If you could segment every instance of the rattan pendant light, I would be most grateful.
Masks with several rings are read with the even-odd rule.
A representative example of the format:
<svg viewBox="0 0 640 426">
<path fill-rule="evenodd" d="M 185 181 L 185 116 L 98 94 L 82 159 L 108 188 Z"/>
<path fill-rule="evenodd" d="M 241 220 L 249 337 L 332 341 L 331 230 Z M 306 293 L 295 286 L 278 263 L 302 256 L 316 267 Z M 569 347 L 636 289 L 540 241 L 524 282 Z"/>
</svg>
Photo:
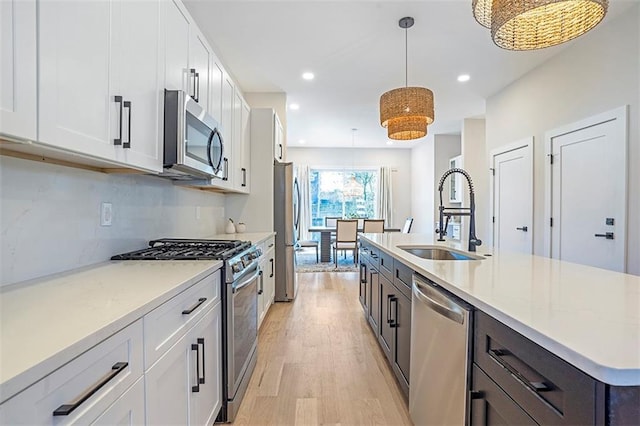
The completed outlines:
<svg viewBox="0 0 640 426">
<path fill-rule="evenodd" d="M 431 90 L 421 87 L 408 87 L 408 56 L 407 29 L 413 26 L 415 20 L 411 17 L 405 17 L 399 20 L 399 26 L 405 30 L 405 87 L 394 89 L 384 93 L 380 99 L 380 124 L 387 129 L 388 137 L 395 140 L 411 140 L 427 136 L 427 125 L 434 122 L 434 109 L 433 94 Z"/>
<path fill-rule="evenodd" d="M 491 29 L 491 35 L 495 44 L 505 49 L 512 50 L 533 50 L 557 45 L 573 39 L 585 33 L 597 25 L 605 16 L 608 6 L 608 0 L 472 0 L 472 7 L 475 18 L 480 24 Z"/>
</svg>

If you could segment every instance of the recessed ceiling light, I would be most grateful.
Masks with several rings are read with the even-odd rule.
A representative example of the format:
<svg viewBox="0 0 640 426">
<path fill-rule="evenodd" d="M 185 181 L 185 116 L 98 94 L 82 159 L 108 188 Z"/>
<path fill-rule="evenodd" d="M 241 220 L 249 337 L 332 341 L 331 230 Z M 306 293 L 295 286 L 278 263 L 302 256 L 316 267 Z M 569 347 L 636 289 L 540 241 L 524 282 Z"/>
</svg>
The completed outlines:
<svg viewBox="0 0 640 426">
<path fill-rule="evenodd" d="M 309 80 L 309 81 L 314 79 L 315 75 L 311 72 L 305 72 L 302 74 L 302 78 L 305 80 Z"/>
<path fill-rule="evenodd" d="M 457 77 L 458 82 L 466 82 L 470 80 L 470 75 L 466 74 L 462 74 Z"/>
<path fill-rule="evenodd" d="M 307 142 L 303 139 L 300 139 L 299 142 L 300 144 L 304 144 Z"/>
<path fill-rule="evenodd" d="M 293 110 L 299 110 L 300 107 L 299 104 L 295 103 L 291 103 L 289 106 L 290 109 Z"/>
</svg>

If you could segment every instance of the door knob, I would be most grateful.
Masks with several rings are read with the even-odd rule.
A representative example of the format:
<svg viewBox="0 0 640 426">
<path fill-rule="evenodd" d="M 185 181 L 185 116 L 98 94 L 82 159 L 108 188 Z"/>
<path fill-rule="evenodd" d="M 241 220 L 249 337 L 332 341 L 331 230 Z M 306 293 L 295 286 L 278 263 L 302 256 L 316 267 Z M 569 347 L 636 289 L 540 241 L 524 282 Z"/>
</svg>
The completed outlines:
<svg viewBox="0 0 640 426">
<path fill-rule="evenodd" d="M 528 232 L 528 227 L 526 226 L 522 226 L 524 227 L 517 227 L 516 230 L 519 230 L 524 232 Z"/>
<path fill-rule="evenodd" d="M 614 233 L 612 232 L 607 232 L 604 234 L 594 234 L 595 237 L 600 237 L 605 238 L 611 240 L 615 239 L 614 238 Z"/>
</svg>

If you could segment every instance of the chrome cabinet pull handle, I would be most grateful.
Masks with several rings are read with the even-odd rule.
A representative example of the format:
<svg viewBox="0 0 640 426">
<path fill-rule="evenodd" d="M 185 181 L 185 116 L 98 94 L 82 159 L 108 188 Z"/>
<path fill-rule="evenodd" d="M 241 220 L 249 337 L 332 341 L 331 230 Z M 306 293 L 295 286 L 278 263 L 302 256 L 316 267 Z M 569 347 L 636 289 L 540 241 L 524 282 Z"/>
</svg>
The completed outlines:
<svg viewBox="0 0 640 426">
<path fill-rule="evenodd" d="M 192 76 L 193 80 L 193 84 L 192 88 L 193 94 L 190 94 L 191 97 L 197 102 L 198 102 L 196 91 L 196 75 L 197 77 L 196 69 L 192 68 L 190 70 L 190 75 Z"/>
<path fill-rule="evenodd" d="M 550 386 L 543 382 L 533 382 L 529 380 L 521 373 L 502 359 L 501 357 L 508 355 L 512 355 L 510 351 L 506 349 L 491 349 L 488 351 L 491 358 L 497 362 L 501 367 L 505 369 L 519 382 L 524 386 L 535 393 L 553 390 Z"/>
<path fill-rule="evenodd" d="M 261 269 L 259 273 L 260 277 L 260 286 L 258 292 L 259 295 L 263 294 L 263 287 L 264 277 L 263 272 Z"/>
<path fill-rule="evenodd" d="M 121 145 L 122 143 L 122 130 L 123 108 L 123 100 L 122 96 L 114 96 L 114 101 L 119 104 L 120 108 L 119 109 L 119 137 L 114 139 L 114 145 Z"/>
<path fill-rule="evenodd" d="M 528 232 L 528 227 L 526 226 L 522 226 L 524 227 L 518 227 L 515 229 L 521 231 L 525 232 Z"/>
<path fill-rule="evenodd" d="M 208 298 L 199 298 L 197 303 L 195 304 L 190 308 L 182 311 L 183 316 L 184 315 L 188 315 L 190 314 L 203 304 L 207 299 Z"/>
<path fill-rule="evenodd" d="M 228 179 L 228 167 L 229 169 L 228 162 L 228 158 L 225 157 L 223 160 L 224 161 L 224 165 L 225 173 L 223 179 L 223 181 L 227 181 Z"/>
<path fill-rule="evenodd" d="M 121 372 L 125 370 L 128 365 L 128 362 L 118 362 L 112 366 L 112 370 L 101 378 L 95 385 L 80 395 L 75 400 L 68 404 L 64 404 L 59 407 L 53 412 L 53 416 L 67 416 L 98 391 Z"/>
<path fill-rule="evenodd" d="M 241 170 L 243 174 L 243 178 L 241 186 L 244 187 L 246 187 L 246 168 L 241 168 Z"/>
</svg>

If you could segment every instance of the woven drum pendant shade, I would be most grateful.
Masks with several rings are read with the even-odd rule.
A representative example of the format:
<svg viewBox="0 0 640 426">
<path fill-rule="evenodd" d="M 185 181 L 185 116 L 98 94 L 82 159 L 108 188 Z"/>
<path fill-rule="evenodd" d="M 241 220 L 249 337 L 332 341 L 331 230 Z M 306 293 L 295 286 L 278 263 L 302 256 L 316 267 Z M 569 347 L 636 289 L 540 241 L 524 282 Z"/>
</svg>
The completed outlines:
<svg viewBox="0 0 640 426">
<path fill-rule="evenodd" d="M 605 16 L 608 6 L 608 0 L 493 0 L 490 10 L 492 39 L 497 46 L 510 50 L 533 50 L 553 46 L 568 41 L 585 33 L 597 25 Z"/>
<path fill-rule="evenodd" d="M 388 91 L 383 94 L 380 99 L 380 121 L 382 126 L 387 128 L 388 132 L 388 138 L 396 140 L 410 140 L 424 137 L 427 133 L 427 125 L 433 123 L 434 119 L 434 108 L 433 95 L 432 91 L 426 88 L 418 87 L 405 87 Z"/>
<path fill-rule="evenodd" d="M 473 14 L 477 22 L 486 28 L 491 29 L 491 12 L 492 0 L 472 0 L 472 6 Z"/>
</svg>

